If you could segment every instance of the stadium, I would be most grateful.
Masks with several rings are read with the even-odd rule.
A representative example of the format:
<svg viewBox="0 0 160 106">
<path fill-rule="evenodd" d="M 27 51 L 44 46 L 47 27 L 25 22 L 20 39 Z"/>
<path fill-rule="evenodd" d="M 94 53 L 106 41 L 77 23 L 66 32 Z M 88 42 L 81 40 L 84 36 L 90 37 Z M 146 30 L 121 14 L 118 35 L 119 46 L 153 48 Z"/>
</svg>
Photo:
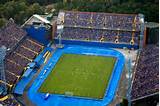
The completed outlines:
<svg viewBox="0 0 160 106">
<path fill-rule="evenodd" d="M 147 37 L 143 14 L 126 14 L 106 13 L 90 12 L 68 11 L 60 11 L 56 19 L 52 23 L 45 18 L 35 14 L 30 18 L 21 26 L 16 25 L 13 19 L 10 19 L 6 25 L 0 30 L 0 42 L 1 46 L 0 51 L 0 67 L 1 71 L 0 90 L 1 95 L 0 104 L 7 106 L 76 106 L 121 106 L 120 104 L 125 100 L 127 100 L 127 106 L 137 106 L 137 102 L 142 101 L 147 101 L 147 98 L 156 98 L 151 101 L 152 106 L 156 106 L 158 102 L 157 97 L 159 93 L 159 74 L 158 70 L 159 64 L 159 49 L 157 45 L 147 45 L 146 42 Z M 145 106 L 150 106 L 146 104 Z"/>
</svg>

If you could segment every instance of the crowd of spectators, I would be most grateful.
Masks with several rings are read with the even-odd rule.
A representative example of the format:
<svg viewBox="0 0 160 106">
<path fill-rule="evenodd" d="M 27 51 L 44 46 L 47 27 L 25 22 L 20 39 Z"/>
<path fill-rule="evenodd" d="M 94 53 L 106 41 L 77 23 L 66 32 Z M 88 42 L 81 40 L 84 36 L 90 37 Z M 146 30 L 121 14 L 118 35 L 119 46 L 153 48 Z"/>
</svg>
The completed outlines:
<svg viewBox="0 0 160 106">
<path fill-rule="evenodd" d="M 78 12 L 68 11 L 66 12 L 65 13 L 65 18 L 64 25 L 68 25 L 84 27 L 90 27 L 103 29 L 104 28 L 114 29 L 131 30 L 132 32 L 132 29 L 139 30 L 140 30 L 139 19 L 137 15 L 135 14 L 120 14 L 104 13 L 100 13 L 84 12 Z"/>
<path fill-rule="evenodd" d="M 8 50 L 12 50 L 23 37 L 26 36 L 27 33 L 22 29 L 14 23 L 14 20 L 10 19 L 6 25 L 0 29 L 0 45 L 5 45 L 3 46 L 7 47 Z"/>
<path fill-rule="evenodd" d="M 33 62 L 32 61 L 36 56 L 36 55 L 40 53 L 43 48 L 43 45 L 37 42 L 36 42 L 29 37 L 26 37 L 18 46 L 11 54 L 6 56 L 5 63 L 5 70 L 9 72 L 13 73 L 18 76 L 21 76 L 24 72 L 24 67 L 26 67 L 29 62 Z M 6 79 L 7 83 L 12 85 L 17 81 L 17 77 L 11 74 L 7 74 L 6 72 Z M 30 44 L 30 46 L 25 47 L 25 44 Z M 16 78 L 8 79 L 12 77 L 14 77 Z"/>
<path fill-rule="evenodd" d="M 24 49 L 26 48 L 20 47 L 15 50 L 15 54 L 24 54 L 22 55 L 30 59 L 34 59 L 35 57 L 35 53 L 31 51 Z M 29 56 L 29 54 L 30 54 L 30 55 Z"/>
<path fill-rule="evenodd" d="M 123 31 L 115 31 L 109 30 L 99 29 L 95 29 L 79 28 L 65 27 L 63 32 L 62 34 L 62 38 L 68 40 L 66 39 L 71 40 L 69 39 L 76 40 L 82 40 L 97 41 L 101 41 L 102 38 L 104 38 L 103 41 L 104 42 L 116 43 L 115 42 L 117 38 L 120 43 L 130 43 L 132 39 L 133 37 L 134 42 L 134 43 L 138 45 L 139 43 L 139 33 L 134 33 L 134 38 L 133 36 L 132 38 L 132 34 L 131 32 Z"/>
<path fill-rule="evenodd" d="M 27 37 L 26 40 L 23 41 L 22 44 L 24 46 L 31 49 L 33 51 L 37 52 L 37 53 L 41 51 L 42 51 L 43 47 L 43 45 L 30 37 Z"/>
<path fill-rule="evenodd" d="M 155 45 L 149 45 L 141 51 L 138 64 L 136 70 L 134 81 L 132 86 L 132 90 L 131 95 L 132 95 L 132 99 L 135 99 L 150 95 L 158 92 L 159 90 L 159 48 Z"/>
<path fill-rule="evenodd" d="M 9 96 L 8 98 L 2 101 L 0 101 L 0 105 L 5 106 L 20 106 L 20 105 L 13 96 Z"/>
<path fill-rule="evenodd" d="M 28 36 L 26 36 L 26 32 L 21 28 L 16 25 L 13 20 L 9 20 L 5 27 L 3 27 L 0 31 L 0 44 L 6 46 L 8 50 L 9 48 L 14 48 L 11 52 L 6 55 L 4 63 L 5 67 L 5 79 L 7 80 L 1 79 L 1 80 L 12 86 L 12 84 L 13 86 L 16 82 L 24 72 L 26 70 L 24 70 L 28 63 L 33 61 L 32 60 L 43 50 L 43 45 L 35 40 L 31 38 Z M 2 30 L 2 34 L 1 32 Z M 14 39 L 14 43 L 13 41 Z"/>
<path fill-rule="evenodd" d="M 134 14 L 119 14 L 101 13 L 83 12 L 79 12 L 67 11 L 65 12 L 64 21 L 64 28 L 62 36 L 62 39 L 66 39 L 83 40 L 99 41 L 110 42 L 114 43 L 118 40 L 119 41 L 115 43 L 131 43 L 132 39 L 134 42 L 134 44 L 139 44 L 140 25 L 139 19 L 138 15 Z"/>
<path fill-rule="evenodd" d="M 23 70 L 24 67 L 21 66 L 13 61 L 11 61 L 7 59 L 5 61 L 5 71 L 10 71 L 8 72 L 16 73 L 17 76 L 18 74 L 18 76 L 22 74 L 22 71 L 19 70 Z"/>
</svg>

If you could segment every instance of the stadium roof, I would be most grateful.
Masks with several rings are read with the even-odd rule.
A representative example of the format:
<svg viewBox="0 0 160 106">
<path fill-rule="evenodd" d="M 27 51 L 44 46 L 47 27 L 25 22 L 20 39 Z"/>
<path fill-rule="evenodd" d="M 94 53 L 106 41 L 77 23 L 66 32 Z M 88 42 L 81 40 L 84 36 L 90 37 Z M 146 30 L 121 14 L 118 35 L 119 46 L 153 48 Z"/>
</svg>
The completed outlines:
<svg viewBox="0 0 160 106">
<path fill-rule="evenodd" d="M 50 24 L 50 22 L 44 18 L 39 15 L 35 14 L 33 16 L 37 18 L 43 22 L 49 24 Z"/>
<path fill-rule="evenodd" d="M 41 23 L 50 24 L 52 23 L 45 18 L 40 15 L 36 14 L 35 14 L 29 18 L 22 26 L 28 25 L 32 25 L 34 22 Z"/>
<path fill-rule="evenodd" d="M 159 23 L 151 22 L 146 22 L 145 25 L 147 28 L 158 28 L 159 27 Z"/>
</svg>

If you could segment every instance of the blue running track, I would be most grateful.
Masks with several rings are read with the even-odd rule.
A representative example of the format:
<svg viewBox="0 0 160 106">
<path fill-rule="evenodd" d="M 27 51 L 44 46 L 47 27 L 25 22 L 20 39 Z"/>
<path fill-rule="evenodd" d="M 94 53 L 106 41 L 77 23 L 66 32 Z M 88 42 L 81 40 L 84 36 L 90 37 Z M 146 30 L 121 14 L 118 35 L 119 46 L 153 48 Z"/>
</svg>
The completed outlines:
<svg viewBox="0 0 160 106">
<path fill-rule="evenodd" d="M 85 46 L 69 45 L 65 45 L 64 48 L 60 49 L 57 49 L 49 60 L 48 62 L 43 68 L 40 73 L 31 86 L 28 91 L 28 94 L 27 94 L 29 98 L 35 105 L 40 106 L 105 106 L 109 104 L 114 99 L 122 72 L 124 67 L 125 61 L 125 59 L 123 55 L 119 52 L 115 50 L 108 48 L 89 47 Z M 83 54 L 88 55 L 107 56 L 112 56 L 117 58 L 116 65 L 115 63 L 114 69 L 112 73 L 108 87 L 106 90 L 104 98 L 102 100 L 88 99 L 76 97 L 68 97 L 60 95 L 55 94 L 51 94 L 47 100 L 44 100 L 44 98 L 45 94 L 41 93 L 38 92 L 38 90 L 53 68 L 63 53 Z M 46 72 L 44 75 L 44 71 L 46 70 Z"/>
</svg>

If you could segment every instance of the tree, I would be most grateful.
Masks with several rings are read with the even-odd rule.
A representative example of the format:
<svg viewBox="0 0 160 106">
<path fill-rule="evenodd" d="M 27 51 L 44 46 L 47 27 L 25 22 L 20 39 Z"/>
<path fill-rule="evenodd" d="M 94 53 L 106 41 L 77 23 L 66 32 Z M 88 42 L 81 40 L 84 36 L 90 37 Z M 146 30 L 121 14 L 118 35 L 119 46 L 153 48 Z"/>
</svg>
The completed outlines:
<svg viewBox="0 0 160 106">
<path fill-rule="evenodd" d="M 0 28 L 5 25 L 6 21 L 4 18 L 0 18 Z"/>
<path fill-rule="evenodd" d="M 29 7 L 27 11 L 28 15 L 30 15 L 30 16 L 34 14 L 43 14 L 44 12 L 44 8 L 39 5 L 38 3 L 35 3 Z"/>
<path fill-rule="evenodd" d="M 42 6 L 41 6 L 37 3 L 35 3 L 31 5 L 30 5 L 24 0 L 15 0 L 7 2 L 3 5 L 0 5 L 0 18 L 4 18 L 6 19 L 13 18 L 17 24 L 23 24 L 25 20 L 31 16 L 32 15 L 36 13 L 39 14 L 44 14 L 44 10 Z"/>
</svg>

